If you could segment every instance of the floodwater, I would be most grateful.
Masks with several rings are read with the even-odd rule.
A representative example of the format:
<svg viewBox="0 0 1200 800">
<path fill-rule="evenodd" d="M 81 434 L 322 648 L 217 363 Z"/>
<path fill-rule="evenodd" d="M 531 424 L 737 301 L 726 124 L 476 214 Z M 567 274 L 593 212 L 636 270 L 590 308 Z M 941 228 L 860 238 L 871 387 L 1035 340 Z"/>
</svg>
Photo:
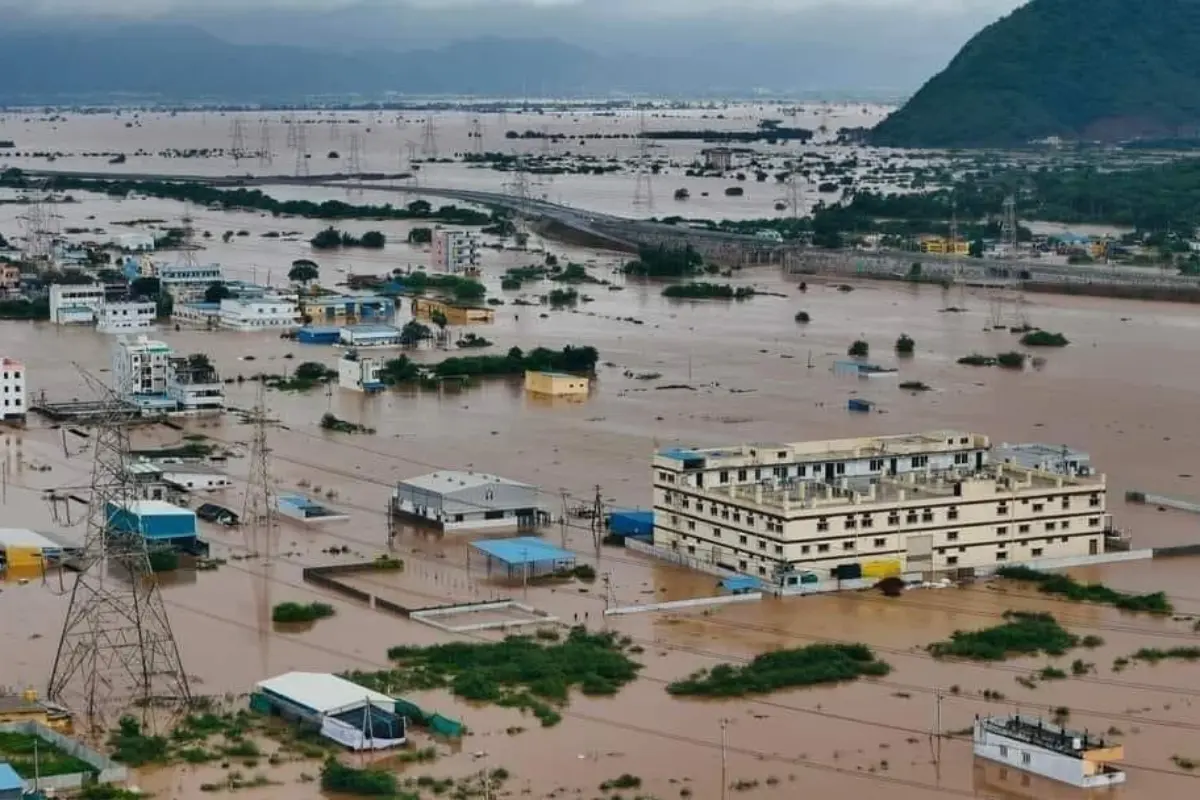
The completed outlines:
<svg viewBox="0 0 1200 800">
<path fill-rule="evenodd" d="M 649 205 L 635 205 L 636 171 L 627 164 L 638 156 L 636 135 L 644 121 L 632 111 L 519 112 L 478 114 L 481 137 L 475 138 L 474 114 L 466 112 L 301 112 L 311 175 L 349 172 L 353 135 L 360 145 L 359 171 L 381 173 L 408 172 L 411 160 L 419 162 L 418 183 L 436 187 L 504 191 L 513 174 L 467 165 L 460 160 L 463 154 L 480 151 L 545 156 L 566 165 L 585 159 L 622 162 L 627 168 L 616 174 L 531 176 L 531 195 L 604 213 L 634 216 L 681 215 L 693 218 L 739 219 L 771 216 L 788 191 L 772 178 L 763 183 L 728 176 L 701 178 L 683 174 L 707 144 L 697 141 L 657 141 L 647 151 L 663 168 L 651 181 Z M 0 140 L 13 140 L 14 148 L 0 151 L 0 167 L 98 172 L 191 175 L 297 175 L 297 146 L 289 134 L 287 117 L 279 113 L 124 112 L 120 114 L 47 115 L 12 112 L 0 114 Z M 646 113 L 645 129 L 753 130 L 765 119 L 817 131 L 814 147 L 788 142 L 751 144 L 771 172 L 803 150 L 839 161 L 853 155 L 868 161 L 866 150 L 832 144 L 840 127 L 872 127 L 891 109 L 874 105 L 809 105 L 793 106 L 734 104 L 716 109 L 665 109 Z M 241 127 L 244 152 L 256 154 L 233 160 L 234 127 Z M 559 140 L 507 138 L 527 131 L 565 137 Z M 803 188 L 810 206 L 816 203 L 819 177 Z M 895 151 L 869 151 L 892 154 L 895 164 L 919 162 Z M 218 151 L 209 157 L 180 157 L 179 151 Z M 671 199 L 678 188 L 687 188 L 691 196 L 685 203 Z M 725 197 L 724 189 L 735 185 L 745 189 L 742 197 Z M 117 152 L 126 156 L 123 163 L 108 163 Z M 427 141 L 426 121 L 432 119 L 433 138 Z M 259 160 L 258 152 L 271 152 L 270 161 Z M 619 138 L 577 138 L 589 135 Z"/>
<path fill-rule="evenodd" d="M 361 607 L 302 582 L 302 567 L 368 559 L 389 549 L 384 508 L 395 480 L 437 469 L 468 467 L 538 484 L 551 511 L 601 498 L 612 506 L 646 506 L 650 503 L 649 460 L 655 446 L 803 439 L 948 428 L 982 431 L 997 441 L 1048 441 L 1086 449 L 1109 478 L 1111 509 L 1139 547 L 1196 541 L 1194 516 L 1123 504 L 1127 489 L 1199 497 L 1194 410 L 1200 401 L 1200 354 L 1192 344 L 1200 323 L 1188 306 L 1038 295 L 1026 307 L 1031 323 L 1063 332 L 1073 343 L 1024 373 L 957 366 L 958 356 L 1012 349 L 1012 334 L 986 331 L 987 298 L 929 287 L 858 282 L 849 293 L 813 280 L 805 293 L 775 269 L 747 270 L 732 280 L 774 293 L 740 303 L 667 301 L 656 286 L 614 276 L 615 256 L 546 244 L 558 257 L 593 262 L 592 273 L 619 286 L 579 286 L 594 299 L 574 312 L 515 306 L 498 285 L 503 269 L 541 256 L 484 250 L 484 279 L 492 295 L 506 299 L 493 325 L 472 328 L 504 349 L 588 343 L 603 360 L 592 395 L 583 403 L 535 403 L 514 383 L 495 381 L 457 392 L 269 394 L 275 488 L 319 495 L 351 519 L 312 527 L 282 520 L 270 542 L 251 542 L 239 530 L 204 529 L 223 567 L 166 583 L 164 593 L 196 693 L 244 693 L 265 676 L 291 671 L 383 668 L 388 646 L 449 641 L 448 633 Z M 586 521 L 546 530 L 598 568 L 595 584 L 522 585 L 489 579 L 467 557 L 463 534 L 439 538 L 404 527 L 393 542 L 405 572 L 354 578 L 375 594 L 425 604 L 511 595 L 571 623 L 611 627 L 643 648 L 643 677 L 611 699 L 575 697 L 559 726 L 547 730 L 515 711 L 475 707 L 436 692 L 415 694 L 416 702 L 466 721 L 473 732 L 460 749 L 407 773 L 463 777 L 486 765 L 511 771 L 510 788 L 543 797 L 559 787 L 591 797 L 600 783 L 627 772 L 643 778 L 643 794 L 671 798 L 690 786 L 698 799 L 720 796 L 722 719 L 726 725 L 726 771 L 738 794 L 775 799 L 870 791 L 891 799 L 1022 796 L 973 763 L 969 743 L 953 738 L 931 748 L 929 732 L 962 730 L 980 713 L 1069 707 L 1072 725 L 1112 733 L 1126 743 L 1130 780 L 1118 797 L 1192 798 L 1196 779 L 1169 759 L 1200 757 L 1197 665 L 1165 663 L 1111 670 L 1113 660 L 1143 647 L 1190 645 L 1197 639 L 1191 619 L 1153 620 L 987 586 L 915 592 L 895 600 L 872 594 L 767 601 L 702 612 L 602 618 L 604 608 L 711 594 L 714 579 L 606 547 L 597 557 Z M 730 702 L 672 700 L 663 685 L 701 667 L 820 640 L 865 641 L 894 667 L 887 679 Z M 1043 658 L 982 665 L 936 663 L 921 648 L 957 629 L 989 626 L 1010 608 L 1050 610 L 1074 633 L 1103 636 L 1104 646 L 1070 654 L 1095 664 L 1095 672 L 1031 690 L 1015 682 L 1049 662 Z M 84 440 L 33 420 L 28 430 L 2 436 L 4 524 L 83 536 L 77 505 L 70 520 L 43 501 L 44 490 L 87 486 L 90 461 Z M 5 583 L 0 594 L 0 684 L 45 686 L 70 585 L 52 575 Z M 55 399 L 90 396 L 75 364 L 105 379 L 110 340 L 92 331 L 0 322 L 0 351 L 26 360 L 32 393 Z M 233 277 L 281 277 L 320 223 L 201 211 L 196 227 L 215 233 L 203 257 L 223 261 Z M 182 353 L 208 352 L 225 378 L 288 370 L 304 360 L 333 364 L 338 353 L 259 334 L 167 330 L 156 333 Z M 1182 618 L 1200 614 L 1194 561 L 1183 559 L 1097 567 L 1080 574 L 1124 590 L 1167 590 Z M 856 337 L 869 341 L 875 362 L 896 364 L 891 343 L 904 331 L 917 340 L 917 354 L 899 363 L 901 380 L 921 380 L 934 389 L 916 396 L 899 390 L 894 379 L 861 380 L 834 375 L 831 367 Z M 88 223 L 112 231 L 118 219 L 179 217 L 178 204 L 83 198 L 60 208 L 65 225 Z M 240 509 L 251 429 L 232 416 L 185 426 L 227 446 L 236 487 L 212 498 Z M 426 251 L 391 242 L 382 253 L 320 257 L 325 277 L 423 264 Z M 332 603 L 339 613 L 305 631 L 276 630 L 266 619 L 278 601 L 317 599 Z M 188 767 L 139 775 L 139 784 L 165 798 L 198 798 L 207 770 Z M 292 765 L 267 775 L 287 785 L 239 791 L 251 797 L 315 797 Z M 317 427 L 324 412 L 377 429 L 375 435 L 331 435 Z M 255 392 L 249 382 L 228 386 L 231 405 L 251 407 Z M 852 395 L 875 400 L 880 413 L 851 416 L 844 408 Z M 136 443 L 177 442 L 182 433 L 163 429 L 137 432 Z M 262 237 L 269 230 L 301 230 L 297 242 Z M 0 230 L 11 231 L 12 207 L 2 207 Z M 388 225 L 389 242 L 402 241 L 405 225 Z M 435 361 L 446 354 L 422 349 L 412 357 Z M 550 290 L 546 283 L 521 290 L 529 298 Z M 984 701 L 983 690 L 1001 691 L 1004 702 Z M 799 309 L 812 314 L 808 326 L 792 321 Z M 223 230 L 249 232 L 221 244 Z"/>
</svg>

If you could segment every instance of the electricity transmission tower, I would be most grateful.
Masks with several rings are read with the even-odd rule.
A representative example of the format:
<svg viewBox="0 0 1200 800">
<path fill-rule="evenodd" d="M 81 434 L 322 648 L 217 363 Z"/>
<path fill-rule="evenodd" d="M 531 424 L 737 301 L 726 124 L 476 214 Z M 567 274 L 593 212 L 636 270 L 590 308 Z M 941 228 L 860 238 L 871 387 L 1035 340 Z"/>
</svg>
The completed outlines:
<svg viewBox="0 0 1200 800">
<path fill-rule="evenodd" d="M 296 147 L 297 135 L 297 121 L 294 113 L 284 118 L 287 126 L 287 149 L 293 149 Z"/>
<path fill-rule="evenodd" d="M 352 181 L 347 188 L 347 193 L 352 196 L 360 195 L 362 191 L 361 182 L 364 169 L 362 154 L 363 147 L 361 134 L 357 131 L 352 131 L 349 138 L 349 151 L 345 162 L 347 175 Z"/>
<path fill-rule="evenodd" d="M 480 117 L 477 116 L 472 119 L 470 130 L 468 135 L 471 140 L 472 152 L 477 155 L 481 155 L 485 152 L 484 141 L 483 123 Z"/>
<path fill-rule="evenodd" d="M 336 116 L 331 119 L 330 134 L 331 141 L 336 142 L 340 140 L 340 122 Z"/>
<path fill-rule="evenodd" d="M 777 202 L 785 204 L 793 219 L 798 219 L 806 215 L 806 207 L 804 193 L 804 179 L 795 166 L 785 181 L 786 196 Z"/>
<path fill-rule="evenodd" d="M 19 220 L 24 232 L 24 260 L 47 268 L 52 265 L 55 241 L 58 235 L 58 218 L 50 205 L 50 197 L 43 180 L 30 184 L 26 198 L 28 202 Z"/>
<path fill-rule="evenodd" d="M 245 134 L 243 122 L 240 116 L 235 112 L 231 125 L 231 154 L 235 163 L 241 158 L 245 151 Z"/>
<path fill-rule="evenodd" d="M 634 207 L 652 212 L 654 204 L 652 183 L 651 178 L 652 171 L 651 167 L 645 115 L 645 111 L 641 110 L 639 114 L 639 121 L 637 138 L 636 179 L 633 200 Z"/>
<path fill-rule="evenodd" d="M 426 158 L 436 158 L 438 154 L 438 147 L 435 121 L 431 113 L 425 120 L 423 130 L 421 149 L 422 156 Z"/>
<path fill-rule="evenodd" d="M 93 731 L 107 730 L 118 716 L 136 706 L 147 712 L 151 706 L 182 707 L 191 701 L 190 688 L 160 590 L 152 572 L 146 540 L 141 534 L 122 531 L 113 525 L 112 509 L 128 506 L 137 496 L 126 466 L 129 446 L 127 427 L 133 415 L 114 393 L 81 369 L 85 381 L 103 398 L 107 411 L 95 430 L 95 453 L 85 541 L 79 560 L 81 568 L 73 587 L 46 696 L 85 717 Z"/>
<path fill-rule="evenodd" d="M 273 162 L 273 158 L 271 142 L 271 128 L 270 121 L 265 118 L 260 121 L 259 140 L 259 151 L 258 153 L 260 166 L 270 166 Z"/>
<path fill-rule="evenodd" d="M 296 153 L 295 172 L 295 177 L 307 177 L 309 173 L 307 136 L 307 128 L 304 122 L 299 122 L 296 128 L 296 140 L 295 149 Z"/>
<path fill-rule="evenodd" d="M 519 247 L 524 247 L 529 237 L 529 213 L 530 187 L 529 178 L 525 168 L 524 157 L 514 151 L 515 160 L 514 165 L 513 178 L 505 187 L 508 193 L 515 201 L 515 210 L 513 219 L 515 231 L 514 237 Z"/>
<path fill-rule="evenodd" d="M 269 665 L 268 652 L 271 628 L 271 585 L 274 566 L 276 532 L 275 527 L 275 499 L 271 485 L 265 397 L 264 388 L 260 383 L 250 421 L 254 426 L 254 436 L 251 446 L 249 462 L 249 474 L 241 521 L 248 553 L 253 557 L 262 560 L 262 571 L 254 576 L 254 588 L 258 627 L 264 671 Z"/>
</svg>

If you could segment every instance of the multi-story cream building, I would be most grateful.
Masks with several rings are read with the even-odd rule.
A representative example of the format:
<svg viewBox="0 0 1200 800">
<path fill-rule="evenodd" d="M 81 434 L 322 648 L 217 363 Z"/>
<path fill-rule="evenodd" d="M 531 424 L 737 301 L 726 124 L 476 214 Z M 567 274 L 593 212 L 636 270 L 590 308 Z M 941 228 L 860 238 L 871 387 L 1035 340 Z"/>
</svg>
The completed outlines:
<svg viewBox="0 0 1200 800">
<path fill-rule="evenodd" d="M 0 357 L 0 421 L 9 420 L 23 421 L 27 413 L 27 387 L 25 366 L 22 362 L 4 357 Z"/>
<path fill-rule="evenodd" d="M 668 449 L 654 457 L 655 544 L 739 572 L 792 584 L 797 573 L 809 570 L 823 577 L 855 577 L 869 565 L 894 565 L 885 572 L 946 572 L 958 569 L 1102 552 L 1111 521 L 1106 512 L 1106 485 L 1104 475 L 1069 475 L 990 461 L 990 445 L 986 435 L 945 432 L 786 444 L 761 444 L 709 449 Z"/>
</svg>

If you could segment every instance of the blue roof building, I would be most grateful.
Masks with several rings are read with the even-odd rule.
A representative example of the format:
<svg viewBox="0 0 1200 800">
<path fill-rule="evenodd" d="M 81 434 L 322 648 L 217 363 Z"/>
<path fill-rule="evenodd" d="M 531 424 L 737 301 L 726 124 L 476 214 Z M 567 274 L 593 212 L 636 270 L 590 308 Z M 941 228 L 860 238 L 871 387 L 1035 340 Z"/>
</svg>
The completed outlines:
<svg viewBox="0 0 1200 800">
<path fill-rule="evenodd" d="M 0 762 L 0 800 L 21 800 L 24 793 L 24 782 L 11 766 L 5 762 Z"/>
</svg>

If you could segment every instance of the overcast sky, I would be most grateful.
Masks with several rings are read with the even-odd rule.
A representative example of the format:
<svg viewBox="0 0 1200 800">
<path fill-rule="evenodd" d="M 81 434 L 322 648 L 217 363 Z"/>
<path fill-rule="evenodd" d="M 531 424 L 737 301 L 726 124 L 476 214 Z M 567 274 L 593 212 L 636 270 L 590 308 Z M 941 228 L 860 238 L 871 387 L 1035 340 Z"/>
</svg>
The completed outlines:
<svg viewBox="0 0 1200 800">
<path fill-rule="evenodd" d="M 434 8 L 513 5 L 557 7 L 587 5 L 621 6 L 626 11 L 635 9 L 648 16 L 695 16 L 721 11 L 771 11 L 792 12 L 819 9 L 825 12 L 837 11 L 852 17 L 875 10 L 908 10 L 921 14 L 967 13 L 1000 15 L 1022 4 L 1025 0 L 365 0 L 220 0 L 0 0 L 0 8 L 25 13 L 58 13 L 110 15 L 147 15 L 206 12 L 229 9 L 238 11 L 295 8 L 314 10 L 327 10 L 366 5 L 400 10 L 406 7 Z"/>
</svg>

